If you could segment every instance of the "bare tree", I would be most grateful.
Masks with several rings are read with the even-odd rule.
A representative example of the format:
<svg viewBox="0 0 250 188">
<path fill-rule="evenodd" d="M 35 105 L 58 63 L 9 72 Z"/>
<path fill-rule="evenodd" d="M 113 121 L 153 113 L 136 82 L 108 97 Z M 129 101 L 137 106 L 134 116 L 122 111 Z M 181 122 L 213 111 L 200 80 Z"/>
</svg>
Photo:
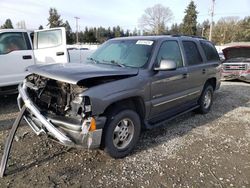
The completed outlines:
<svg viewBox="0 0 250 188">
<path fill-rule="evenodd" d="M 223 17 L 218 20 L 218 22 L 214 25 L 213 36 L 213 42 L 215 42 L 217 44 L 223 44 L 236 41 L 237 39 L 236 40 L 237 31 L 239 31 L 239 18 L 237 17 Z"/>
<path fill-rule="evenodd" d="M 152 7 L 145 9 L 145 12 L 139 20 L 139 27 L 145 31 L 154 34 L 162 34 L 165 32 L 167 23 L 171 21 L 173 17 L 173 13 L 172 12 L 168 7 L 164 7 L 164 6 L 160 4 L 157 4 Z"/>
<path fill-rule="evenodd" d="M 18 22 L 17 23 L 16 25 L 18 29 L 26 29 L 26 25 L 24 20 L 22 20 Z"/>
</svg>

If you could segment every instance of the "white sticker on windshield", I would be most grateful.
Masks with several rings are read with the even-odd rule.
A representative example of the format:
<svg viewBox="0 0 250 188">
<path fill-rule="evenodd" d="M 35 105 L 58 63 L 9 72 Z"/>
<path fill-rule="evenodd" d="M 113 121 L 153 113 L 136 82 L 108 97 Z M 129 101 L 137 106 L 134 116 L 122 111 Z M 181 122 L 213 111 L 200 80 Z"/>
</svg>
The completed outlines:
<svg viewBox="0 0 250 188">
<path fill-rule="evenodd" d="M 153 43 L 153 41 L 147 40 L 138 40 L 136 43 L 136 44 L 141 45 L 152 45 Z"/>
</svg>

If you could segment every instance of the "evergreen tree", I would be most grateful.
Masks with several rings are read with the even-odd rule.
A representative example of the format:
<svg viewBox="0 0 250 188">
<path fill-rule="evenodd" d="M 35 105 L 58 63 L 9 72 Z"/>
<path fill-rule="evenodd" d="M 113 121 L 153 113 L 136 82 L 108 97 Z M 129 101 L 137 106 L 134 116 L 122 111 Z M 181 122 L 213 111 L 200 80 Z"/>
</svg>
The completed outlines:
<svg viewBox="0 0 250 188">
<path fill-rule="evenodd" d="M 64 25 L 66 32 L 67 45 L 68 44 L 73 44 L 74 40 L 73 37 L 74 33 L 72 33 L 72 30 L 70 25 L 68 21 L 66 20 L 65 24 Z"/>
<path fill-rule="evenodd" d="M 43 26 L 41 24 L 38 29 L 41 30 L 43 29 Z"/>
<path fill-rule="evenodd" d="M 54 8 L 50 8 L 49 13 L 48 23 L 49 22 L 47 25 L 51 28 L 64 26 L 62 19 L 59 17 L 61 17 L 60 14 L 58 14 L 57 10 Z"/>
<path fill-rule="evenodd" d="M 122 36 L 121 31 L 121 30 L 120 26 L 118 26 L 114 29 L 114 33 L 115 37 L 121 37 Z"/>
<path fill-rule="evenodd" d="M 196 10 L 196 5 L 195 5 L 193 0 L 191 0 L 191 1 L 188 6 L 186 10 L 185 11 L 185 15 L 183 20 L 182 33 L 188 35 L 196 35 L 197 29 L 197 16 L 198 12 Z"/>
<path fill-rule="evenodd" d="M 15 27 L 13 27 L 11 19 L 6 19 L 5 23 L 0 27 L 3 29 L 12 29 Z"/>
<path fill-rule="evenodd" d="M 138 34 L 137 28 L 134 28 L 132 35 L 135 36 L 139 35 Z"/>
<path fill-rule="evenodd" d="M 170 29 L 168 33 L 172 35 L 176 35 L 181 33 L 180 28 L 180 26 L 176 23 L 174 24 L 172 24 Z"/>
</svg>

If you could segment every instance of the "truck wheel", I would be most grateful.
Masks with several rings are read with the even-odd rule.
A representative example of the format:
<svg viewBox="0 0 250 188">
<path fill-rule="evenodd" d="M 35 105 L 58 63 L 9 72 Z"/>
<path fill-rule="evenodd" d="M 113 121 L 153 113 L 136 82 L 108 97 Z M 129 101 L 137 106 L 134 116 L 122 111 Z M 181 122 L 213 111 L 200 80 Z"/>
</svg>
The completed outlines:
<svg viewBox="0 0 250 188">
<path fill-rule="evenodd" d="M 208 84 L 206 85 L 205 86 L 198 102 L 199 106 L 200 107 L 196 110 L 198 113 L 205 114 L 209 112 L 211 108 L 213 101 L 213 95 L 214 91 L 212 86 Z"/>
<path fill-rule="evenodd" d="M 110 115 L 110 116 L 104 130 L 104 140 L 103 138 L 104 149 L 111 157 L 116 158 L 121 158 L 127 156 L 134 148 L 139 138 L 141 129 L 141 123 L 140 118 L 138 114 L 132 110 L 124 110 L 114 115 Z"/>
</svg>

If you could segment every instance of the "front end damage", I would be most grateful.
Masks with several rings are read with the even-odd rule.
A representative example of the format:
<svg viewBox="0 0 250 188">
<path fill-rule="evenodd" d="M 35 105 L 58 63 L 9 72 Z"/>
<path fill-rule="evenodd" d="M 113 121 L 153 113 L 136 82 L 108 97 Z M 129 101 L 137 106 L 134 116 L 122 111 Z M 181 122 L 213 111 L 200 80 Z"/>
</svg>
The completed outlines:
<svg viewBox="0 0 250 188">
<path fill-rule="evenodd" d="M 223 62 L 222 71 L 222 80 L 236 80 L 234 79 L 241 80 L 246 82 L 250 82 L 250 45 L 247 43 L 238 43 L 240 44 L 235 44 L 232 46 L 227 47 L 222 50 L 225 57 L 225 61 Z"/>
<path fill-rule="evenodd" d="M 64 145 L 73 147 L 94 148 L 99 147 L 101 142 L 102 130 L 106 121 L 105 116 L 93 116 L 92 111 L 90 98 L 86 96 L 82 98 L 82 93 L 89 88 L 50 79 L 34 74 L 27 77 L 22 84 L 19 85 L 19 90 L 18 103 L 20 110 L 24 104 L 27 109 L 25 113 L 24 118 L 29 125 L 37 135 L 44 133 L 54 140 Z"/>
<path fill-rule="evenodd" d="M 222 72 L 222 77 L 221 75 L 222 80 L 241 80 L 246 82 L 250 82 L 250 63 L 223 63 Z"/>
</svg>

